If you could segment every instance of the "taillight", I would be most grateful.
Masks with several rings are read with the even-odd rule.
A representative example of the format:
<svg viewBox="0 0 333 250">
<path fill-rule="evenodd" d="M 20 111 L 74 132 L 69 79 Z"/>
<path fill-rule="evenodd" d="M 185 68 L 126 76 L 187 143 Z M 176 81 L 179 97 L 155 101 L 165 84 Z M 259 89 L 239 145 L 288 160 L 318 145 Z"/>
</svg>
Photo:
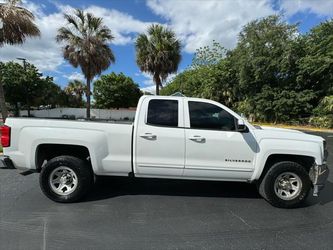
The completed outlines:
<svg viewBox="0 0 333 250">
<path fill-rule="evenodd" d="M 1 131 L 1 141 L 2 147 L 9 147 L 10 145 L 10 138 L 11 128 L 5 125 L 3 127 L 2 125 L 0 129 Z"/>
</svg>

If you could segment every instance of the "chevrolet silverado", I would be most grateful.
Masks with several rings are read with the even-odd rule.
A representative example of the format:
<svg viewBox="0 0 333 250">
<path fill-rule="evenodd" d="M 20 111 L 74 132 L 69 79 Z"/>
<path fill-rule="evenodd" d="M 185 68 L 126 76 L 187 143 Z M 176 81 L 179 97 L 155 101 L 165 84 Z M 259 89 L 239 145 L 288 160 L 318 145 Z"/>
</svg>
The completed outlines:
<svg viewBox="0 0 333 250">
<path fill-rule="evenodd" d="M 65 120 L 26 118 L 7 118 L 5 125 L 1 127 L 1 141 L 4 151 L 2 160 L 4 168 L 15 168 L 40 173 L 40 187 L 44 194 L 51 199 L 58 202 L 73 202 L 79 200 L 87 193 L 94 182 L 94 177 L 99 175 L 159 178 L 169 178 L 245 182 L 255 183 L 261 196 L 274 206 L 287 208 L 299 206 L 305 199 L 312 189 L 316 197 L 324 185 L 329 172 L 326 162 L 327 152 L 323 138 L 292 130 L 254 126 L 233 111 L 219 103 L 204 99 L 170 96 L 143 96 L 139 101 L 133 124 L 120 122 L 72 121 Z"/>
</svg>

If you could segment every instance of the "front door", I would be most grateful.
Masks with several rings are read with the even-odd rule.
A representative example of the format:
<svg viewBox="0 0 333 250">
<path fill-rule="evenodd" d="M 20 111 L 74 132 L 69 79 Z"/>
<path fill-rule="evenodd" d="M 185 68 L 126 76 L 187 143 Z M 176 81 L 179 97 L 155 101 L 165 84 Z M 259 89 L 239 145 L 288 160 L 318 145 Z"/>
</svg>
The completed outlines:
<svg viewBox="0 0 333 250">
<path fill-rule="evenodd" d="M 188 101 L 188 107 L 189 127 L 185 131 L 186 151 L 184 176 L 188 177 L 205 178 L 209 179 L 244 180 L 250 178 L 254 167 L 255 154 L 257 150 L 257 145 L 255 139 L 250 132 L 238 132 L 236 128 L 236 118 L 221 107 L 214 104 L 202 101 Z"/>
</svg>

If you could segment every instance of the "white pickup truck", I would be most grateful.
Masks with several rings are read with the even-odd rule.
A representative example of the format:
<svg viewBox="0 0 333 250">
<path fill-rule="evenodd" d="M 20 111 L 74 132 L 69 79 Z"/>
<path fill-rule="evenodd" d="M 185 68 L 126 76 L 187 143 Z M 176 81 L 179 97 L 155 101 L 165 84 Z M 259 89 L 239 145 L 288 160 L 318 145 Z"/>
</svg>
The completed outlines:
<svg viewBox="0 0 333 250">
<path fill-rule="evenodd" d="M 273 205 L 279 207 L 296 207 L 304 200 L 313 187 L 313 194 L 317 195 L 325 183 L 329 172 L 326 162 L 327 152 L 324 138 L 292 130 L 253 126 L 233 111 L 221 104 L 210 100 L 183 97 L 143 96 L 139 101 L 134 123 L 128 124 L 113 122 L 73 121 L 49 119 L 23 118 L 8 118 L 1 130 L 1 140 L 4 150 L 2 161 L 5 168 L 17 168 L 40 173 L 40 186 L 46 196 L 57 202 L 73 202 L 82 198 L 88 191 L 94 181 L 94 175 L 125 176 L 133 177 L 166 178 L 231 181 L 256 183 L 260 194 Z"/>
</svg>

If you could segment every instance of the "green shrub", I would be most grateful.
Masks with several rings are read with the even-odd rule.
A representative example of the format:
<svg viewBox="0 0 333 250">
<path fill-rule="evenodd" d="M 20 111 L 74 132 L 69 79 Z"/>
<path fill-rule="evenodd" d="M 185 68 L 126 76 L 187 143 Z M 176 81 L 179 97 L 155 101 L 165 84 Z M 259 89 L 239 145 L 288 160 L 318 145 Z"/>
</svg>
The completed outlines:
<svg viewBox="0 0 333 250">
<path fill-rule="evenodd" d="M 316 127 L 325 128 L 333 128 L 333 115 L 331 114 L 332 115 L 315 116 L 311 117 L 309 120 L 309 124 Z"/>
<path fill-rule="evenodd" d="M 313 111 L 314 114 L 318 116 L 323 115 L 328 115 L 333 113 L 333 95 L 329 95 L 331 96 L 326 96 L 321 100 L 319 104 Z"/>
</svg>

